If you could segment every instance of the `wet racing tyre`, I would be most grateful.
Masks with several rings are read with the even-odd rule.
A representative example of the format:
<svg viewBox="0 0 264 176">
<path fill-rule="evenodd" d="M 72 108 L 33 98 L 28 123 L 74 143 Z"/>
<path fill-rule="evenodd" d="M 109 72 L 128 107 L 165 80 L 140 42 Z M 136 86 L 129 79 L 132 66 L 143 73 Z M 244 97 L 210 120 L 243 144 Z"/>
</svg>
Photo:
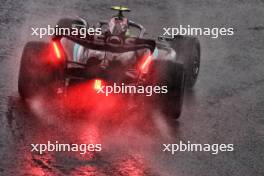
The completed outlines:
<svg viewBox="0 0 264 176">
<path fill-rule="evenodd" d="M 20 65 L 19 75 L 18 82 L 18 91 L 22 99 L 26 99 L 31 98 L 34 96 L 45 95 L 54 95 L 55 91 L 55 84 L 59 77 L 59 71 L 58 67 L 54 67 L 50 64 L 49 60 L 48 55 L 49 44 L 42 42 L 28 42 L 25 46 L 22 55 Z"/>
<path fill-rule="evenodd" d="M 182 109 L 184 93 L 185 83 L 185 75 L 183 65 L 179 63 L 174 63 L 170 61 L 164 61 L 160 60 L 154 62 L 151 67 L 150 72 L 152 79 L 151 81 L 156 85 L 162 86 L 166 86 L 167 88 L 167 93 L 156 94 L 152 100 L 153 103 L 155 103 L 161 111 L 164 114 L 168 117 L 174 119 L 176 119 L 180 117 Z"/>
<path fill-rule="evenodd" d="M 183 64 L 185 71 L 185 84 L 187 88 L 192 88 L 195 84 L 197 80 L 199 74 L 200 66 L 200 56 L 201 58 L 200 44 L 198 39 L 194 37 L 186 36 L 176 36 L 171 43 L 171 47 L 176 50 L 177 56 L 177 62 L 179 62 Z"/>
</svg>

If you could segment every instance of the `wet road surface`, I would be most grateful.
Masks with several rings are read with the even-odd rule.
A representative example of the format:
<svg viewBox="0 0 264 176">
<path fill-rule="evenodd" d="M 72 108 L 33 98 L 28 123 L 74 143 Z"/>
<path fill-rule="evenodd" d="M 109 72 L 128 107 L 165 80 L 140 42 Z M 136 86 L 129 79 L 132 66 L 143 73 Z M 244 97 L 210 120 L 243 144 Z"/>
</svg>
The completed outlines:
<svg viewBox="0 0 264 176">
<path fill-rule="evenodd" d="M 0 3 L 0 137 L 0 175 L 6 176 L 17 175 L 129 175 L 133 176 L 148 175 L 202 176 L 239 176 L 243 175 L 252 176 L 259 176 L 264 175 L 264 92 L 264 61 L 263 57 L 264 35 L 264 2 L 259 0 L 246 1 L 240 0 L 208 1 L 210 0 L 194 1 L 188 0 L 170 1 L 146 0 L 148 1 L 135 0 L 120 2 L 131 7 L 130 18 L 145 25 L 148 32 L 149 37 L 158 35 L 162 33 L 162 27 L 169 27 L 179 24 L 188 24 L 201 27 L 223 26 L 235 28 L 235 35 L 230 37 L 220 37 L 216 39 L 205 37 L 200 37 L 202 52 L 201 70 L 197 84 L 192 92 L 186 92 L 182 116 L 177 122 L 169 120 L 153 110 L 138 109 L 137 111 L 129 112 L 122 111 L 118 114 L 97 114 L 95 110 L 88 114 L 60 115 L 52 104 L 38 99 L 33 100 L 28 107 L 20 100 L 17 91 L 17 80 L 20 57 L 24 45 L 28 40 L 40 40 L 31 36 L 31 27 L 38 27 L 52 25 L 62 17 L 69 17 L 78 15 L 86 18 L 93 22 L 109 17 L 113 12 L 105 9 L 118 2 L 104 1 L 53 1 L 49 0 L 43 2 L 32 0 L 18 1 L 8 0 Z M 76 153 L 51 152 L 41 155 L 31 152 L 30 143 L 47 143 L 48 140 L 64 143 L 102 143 L 102 152 L 93 152 L 83 155 Z M 231 152 L 223 152 L 215 155 L 205 152 L 178 152 L 174 155 L 162 151 L 162 143 L 179 143 L 180 140 L 195 143 L 233 143 L 235 151 Z"/>
</svg>

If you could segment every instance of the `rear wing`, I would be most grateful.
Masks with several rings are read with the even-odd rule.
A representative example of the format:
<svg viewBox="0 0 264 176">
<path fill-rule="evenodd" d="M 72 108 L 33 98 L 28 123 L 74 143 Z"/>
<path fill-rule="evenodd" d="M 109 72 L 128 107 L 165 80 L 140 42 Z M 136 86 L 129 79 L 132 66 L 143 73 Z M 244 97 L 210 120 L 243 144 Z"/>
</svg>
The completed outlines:
<svg viewBox="0 0 264 176">
<path fill-rule="evenodd" d="M 145 39 L 134 37 L 123 37 L 115 36 L 107 34 L 108 35 L 87 35 L 87 37 L 83 38 L 79 36 L 67 35 L 53 36 L 52 40 L 59 40 L 62 38 L 66 38 L 87 48 L 93 49 L 96 50 L 108 51 L 118 53 L 120 53 L 142 49 L 149 49 L 152 55 L 156 46 L 156 42 L 153 40 L 149 39 Z"/>
</svg>

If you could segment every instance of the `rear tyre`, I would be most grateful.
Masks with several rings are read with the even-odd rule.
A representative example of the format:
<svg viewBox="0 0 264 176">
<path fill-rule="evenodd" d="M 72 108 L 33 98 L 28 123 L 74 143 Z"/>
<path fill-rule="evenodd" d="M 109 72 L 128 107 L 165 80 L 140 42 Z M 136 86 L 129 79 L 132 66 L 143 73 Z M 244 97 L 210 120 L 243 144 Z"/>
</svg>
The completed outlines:
<svg viewBox="0 0 264 176">
<path fill-rule="evenodd" d="M 22 54 L 18 82 L 18 91 L 22 99 L 26 99 L 34 97 L 32 96 L 47 95 L 54 95 L 55 91 L 55 84 L 59 77 L 59 70 L 57 67 L 53 67 L 50 63 L 48 59 L 48 53 L 49 44 L 42 42 L 28 42 L 25 46 Z"/>
<path fill-rule="evenodd" d="M 185 70 L 185 74 L 186 78 L 185 84 L 187 88 L 193 88 L 197 80 L 199 74 L 200 66 L 200 57 L 201 53 L 200 48 L 200 44 L 198 39 L 193 37 L 182 36 L 178 36 L 174 38 L 174 39 L 171 43 L 171 47 L 174 48 L 177 54 L 177 62 L 179 62 L 183 64 Z"/>
<path fill-rule="evenodd" d="M 153 64 L 151 71 L 152 82 L 155 82 L 155 85 L 158 85 L 162 87 L 166 86 L 167 88 L 167 93 L 160 94 L 156 94 L 155 99 L 153 102 L 158 105 L 162 112 L 164 114 L 169 117 L 173 119 L 178 119 L 180 116 L 182 109 L 183 100 L 185 83 L 184 69 L 182 64 L 170 62 L 171 61 L 155 61 Z"/>
<path fill-rule="evenodd" d="M 70 28 L 74 27 L 74 25 L 84 25 L 82 21 L 75 19 L 67 18 L 64 18 L 60 19 L 57 23 L 57 24 L 59 28 L 67 28 L 72 29 Z"/>
</svg>

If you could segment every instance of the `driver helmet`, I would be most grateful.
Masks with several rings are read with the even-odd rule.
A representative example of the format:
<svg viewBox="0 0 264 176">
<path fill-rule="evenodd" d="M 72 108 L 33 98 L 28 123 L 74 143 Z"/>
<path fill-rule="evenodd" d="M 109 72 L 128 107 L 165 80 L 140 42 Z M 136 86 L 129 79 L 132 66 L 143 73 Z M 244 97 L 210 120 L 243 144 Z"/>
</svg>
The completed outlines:
<svg viewBox="0 0 264 176">
<path fill-rule="evenodd" d="M 128 24 L 128 19 L 123 17 L 122 18 L 118 17 L 113 17 L 110 21 L 108 25 L 109 25 L 109 30 L 112 35 L 122 36 L 126 36 L 129 35 Z"/>
</svg>

